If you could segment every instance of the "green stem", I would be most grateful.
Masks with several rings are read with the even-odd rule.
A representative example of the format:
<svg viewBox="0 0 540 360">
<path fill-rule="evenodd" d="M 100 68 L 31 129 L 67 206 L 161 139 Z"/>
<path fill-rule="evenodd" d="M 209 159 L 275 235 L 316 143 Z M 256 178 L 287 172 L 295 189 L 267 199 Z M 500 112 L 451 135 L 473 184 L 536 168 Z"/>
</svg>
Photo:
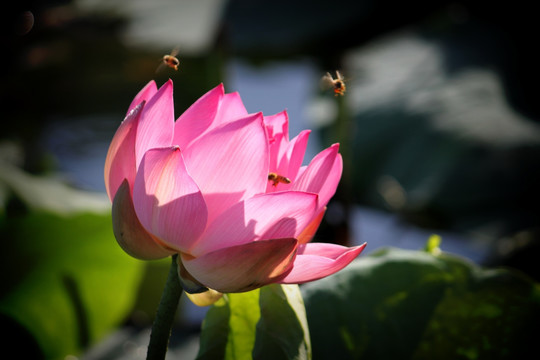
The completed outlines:
<svg viewBox="0 0 540 360">
<path fill-rule="evenodd" d="M 178 254 L 172 255 L 172 261 L 168 276 L 157 311 L 153 324 L 147 354 L 147 360 L 164 360 L 166 354 L 172 327 L 182 290 L 179 282 L 176 258 Z"/>
</svg>

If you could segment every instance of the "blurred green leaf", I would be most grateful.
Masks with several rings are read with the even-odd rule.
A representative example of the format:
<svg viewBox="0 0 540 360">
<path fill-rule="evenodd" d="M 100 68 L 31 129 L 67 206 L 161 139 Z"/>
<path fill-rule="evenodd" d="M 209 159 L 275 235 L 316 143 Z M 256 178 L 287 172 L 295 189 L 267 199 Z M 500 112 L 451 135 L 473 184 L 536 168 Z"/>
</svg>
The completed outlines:
<svg viewBox="0 0 540 360">
<path fill-rule="evenodd" d="M 250 292 L 234 294 L 227 294 L 210 308 L 203 323 L 199 353 L 197 359 L 228 359 L 233 360 L 254 358 L 259 359 L 305 359 L 310 358 L 311 350 L 304 305 L 298 286 L 280 285 L 274 284 Z"/>
<path fill-rule="evenodd" d="M 343 359 L 493 359 L 518 358 L 522 355 L 538 353 L 533 337 L 540 313 L 539 286 L 521 274 L 510 270 L 497 270 L 483 269 L 460 258 L 443 253 L 437 256 L 424 252 L 393 249 L 386 249 L 358 260 L 337 274 L 304 286 L 303 291 L 313 347 L 314 359 L 338 358 Z"/>
<path fill-rule="evenodd" d="M 197 356 L 197 360 L 208 359 L 225 359 L 225 353 L 228 341 L 229 325 L 229 319 L 231 315 L 229 304 L 227 299 L 228 295 L 224 295 L 224 297 L 211 306 L 207 313 L 202 325 L 202 334 L 200 340 L 200 345 L 199 352 Z"/>
<path fill-rule="evenodd" d="M 255 346 L 253 352 L 253 358 L 258 359 L 311 359 L 311 346 L 307 321 L 304 303 L 298 285 L 283 285 L 274 284 L 260 288 L 260 298 L 259 302 L 261 311 L 261 318 L 257 324 Z"/>
<path fill-rule="evenodd" d="M 250 354 L 255 340 L 255 327 L 260 317 L 258 301 L 259 301 L 259 290 L 250 292 L 237 294 L 229 294 L 228 299 L 228 303 L 230 311 L 229 324 L 229 331 L 225 357 L 227 359 L 238 359 L 245 358 L 246 354 Z"/>
<path fill-rule="evenodd" d="M 259 289 L 249 292 L 234 294 L 227 294 L 214 305 L 210 309 L 203 322 L 199 353 L 197 359 L 214 359 L 218 358 L 229 359 L 240 359 L 249 358 L 255 341 L 255 328 L 260 316 L 258 301 L 259 301 Z"/>
<path fill-rule="evenodd" d="M 9 274 L 1 284 L 0 313 L 8 325 L 14 320 L 29 332 L 40 348 L 44 359 L 62 359 L 69 354 L 76 354 L 108 333 L 124 319 L 132 308 L 144 263 L 131 258 L 120 249 L 112 235 L 110 214 L 81 213 L 65 216 L 44 212 L 30 212 L 26 214 L 3 216 L 0 222 L 0 231 L 3 247 L 0 259 L 3 274 Z M 24 353 L 24 347 L 8 343 L 9 337 L 3 349 L 11 350 L 18 346 L 18 352 Z"/>
</svg>

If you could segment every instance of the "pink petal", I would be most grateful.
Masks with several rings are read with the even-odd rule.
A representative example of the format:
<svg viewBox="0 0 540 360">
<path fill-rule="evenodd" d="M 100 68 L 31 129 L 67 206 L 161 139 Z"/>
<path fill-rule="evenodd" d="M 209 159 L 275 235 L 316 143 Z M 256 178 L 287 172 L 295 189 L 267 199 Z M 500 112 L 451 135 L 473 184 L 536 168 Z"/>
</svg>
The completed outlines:
<svg viewBox="0 0 540 360">
<path fill-rule="evenodd" d="M 261 114 L 254 114 L 242 119 L 224 125 L 210 132 L 191 145 L 184 153 L 185 162 L 189 172 L 198 185 L 205 197 L 209 211 L 209 221 L 237 202 L 264 191 L 268 174 L 268 151 Z"/>
<path fill-rule="evenodd" d="M 124 179 L 128 180 L 131 193 L 135 178 L 136 167 L 135 156 L 135 143 L 138 123 L 144 103 L 140 103 L 137 107 L 133 108 L 120 125 L 115 134 L 109 147 L 105 162 L 104 171 L 104 177 L 107 194 L 112 202 L 114 198 L 117 190 Z"/>
<path fill-rule="evenodd" d="M 155 82 L 156 81 L 152 80 L 151 81 L 147 83 L 143 89 L 137 94 L 131 103 L 129 107 L 127 112 L 128 114 L 137 106 L 144 101 L 148 101 L 157 91 L 157 87 Z"/>
<path fill-rule="evenodd" d="M 114 198 L 112 208 L 112 212 L 113 232 L 118 243 L 126 253 L 136 258 L 143 260 L 153 260 L 167 257 L 175 252 L 167 249 L 160 244 L 158 239 L 146 231 L 138 219 L 134 207 L 128 182 L 125 180 L 119 188 Z"/>
<path fill-rule="evenodd" d="M 171 146 L 174 132 L 174 114 L 173 91 L 173 85 L 171 79 L 165 83 L 147 103 L 142 112 L 137 131 L 136 144 L 135 150 L 137 169 L 143 156 L 148 149 Z"/>
<path fill-rule="evenodd" d="M 196 140 L 200 137 L 214 129 L 227 123 L 246 117 L 248 114 L 238 93 L 224 94 L 224 89 L 222 83 L 220 85 L 208 92 L 182 114 L 175 124 L 175 133 L 173 143 L 185 149 Z"/>
<path fill-rule="evenodd" d="M 183 290 L 187 293 L 193 294 L 198 293 L 202 293 L 209 290 L 206 286 L 201 283 L 188 272 L 185 267 L 181 260 L 181 256 L 178 256 L 176 260 L 177 264 L 177 271 L 179 279 L 178 279 Z M 185 256 L 192 258 L 192 256 L 186 254 Z"/>
<path fill-rule="evenodd" d="M 263 117 L 266 126 L 268 130 L 268 135 L 270 140 L 277 135 L 282 135 L 284 139 L 287 143 L 289 139 L 288 136 L 288 125 L 289 121 L 287 112 L 285 110 L 281 112 L 273 115 Z"/>
<path fill-rule="evenodd" d="M 249 114 L 248 113 L 244 106 L 239 94 L 236 92 L 233 93 L 225 94 L 220 104 L 214 123 L 215 126 L 219 126 L 229 122 L 232 122 L 245 117 Z"/>
<path fill-rule="evenodd" d="M 293 264 L 292 270 L 278 282 L 284 284 L 299 284 L 319 279 L 335 273 L 341 270 L 351 262 L 362 252 L 366 245 L 365 243 L 359 246 L 351 248 L 333 244 L 323 243 L 311 243 L 298 246 L 298 252 Z"/>
<path fill-rule="evenodd" d="M 326 206 L 324 209 L 320 211 L 317 215 L 309 224 L 298 236 L 297 238 L 300 244 L 305 244 L 312 240 L 318 229 L 326 211 Z"/>
<path fill-rule="evenodd" d="M 288 146 L 286 150 L 286 154 L 281 159 L 279 166 L 280 171 L 285 171 L 280 169 L 286 169 L 287 176 L 293 181 L 297 178 L 298 172 L 303 162 L 304 157 L 307 146 L 310 130 L 303 130 L 299 135 L 292 139 Z"/>
<path fill-rule="evenodd" d="M 277 238 L 296 238 L 311 221 L 316 214 L 317 194 L 290 191 L 258 195 L 236 204 L 210 224 L 202 238 L 194 246 L 191 250 L 192 255 L 199 256 L 222 248 L 244 244 L 258 240 Z"/>
<path fill-rule="evenodd" d="M 197 240 L 204 230 L 207 220 L 207 209 L 202 195 L 196 184 L 187 172 L 180 149 L 176 147 L 149 150 L 144 157 L 136 177 L 133 195 L 136 213 L 142 224 L 148 231 L 156 236 L 166 245 L 179 251 L 186 251 Z"/>
<path fill-rule="evenodd" d="M 319 210 L 324 207 L 335 193 L 338 184 L 341 177 L 343 164 L 341 156 L 338 152 L 339 148 L 339 144 L 335 144 L 330 147 L 322 151 L 316 155 L 307 167 L 294 183 L 290 189 L 311 192 L 319 194 Z"/>
<path fill-rule="evenodd" d="M 285 176 L 287 175 L 281 173 L 284 169 L 278 169 L 278 165 L 286 150 L 288 143 L 288 116 L 285 110 L 283 112 L 273 115 L 264 117 L 264 122 L 266 127 L 268 139 L 270 154 L 269 168 L 271 172 L 275 172 L 280 174 Z"/>
<path fill-rule="evenodd" d="M 285 152 L 286 145 L 283 139 L 283 134 L 278 134 L 269 140 L 269 168 L 270 172 L 274 172 L 282 174 L 278 168 L 278 164 L 282 155 L 281 154 Z"/>
<path fill-rule="evenodd" d="M 289 269 L 295 252 L 297 241 L 291 238 L 252 242 L 237 246 L 227 247 L 196 258 L 181 253 L 181 259 L 187 271 L 201 283 L 207 287 L 224 293 L 249 291 L 273 282 Z"/>
<path fill-rule="evenodd" d="M 274 172 L 287 178 L 292 182 L 288 184 L 280 182 L 276 186 L 270 181 L 268 182 L 266 192 L 268 193 L 278 191 L 283 191 L 291 189 L 296 178 L 299 177 L 299 173 L 303 160 L 310 132 L 310 130 L 305 130 L 287 144 L 283 151 L 281 149 L 277 151 L 270 146 L 271 157 L 270 158 L 270 172 Z M 277 153 L 272 155 L 273 152 Z"/>
<path fill-rule="evenodd" d="M 186 149 L 189 145 L 192 142 L 211 127 L 217 114 L 224 95 L 224 86 L 221 84 L 209 91 L 189 107 L 176 121 L 175 126 L 173 144 L 178 145 L 183 149 Z"/>
<path fill-rule="evenodd" d="M 297 177 L 296 177 L 297 179 L 300 178 L 307 168 L 306 164 L 305 166 L 304 164 L 303 167 L 302 165 L 298 171 Z"/>
</svg>

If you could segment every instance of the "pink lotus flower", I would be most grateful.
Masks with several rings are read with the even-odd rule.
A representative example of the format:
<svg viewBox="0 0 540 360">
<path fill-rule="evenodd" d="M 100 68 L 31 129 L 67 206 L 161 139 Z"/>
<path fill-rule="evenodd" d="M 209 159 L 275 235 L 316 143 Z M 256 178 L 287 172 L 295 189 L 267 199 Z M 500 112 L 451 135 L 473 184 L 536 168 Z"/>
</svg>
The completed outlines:
<svg viewBox="0 0 540 360">
<path fill-rule="evenodd" d="M 196 292 L 208 288 L 221 292 L 243 292 L 271 283 L 303 283 L 330 275 L 345 267 L 362 251 L 365 245 L 350 248 L 328 243 L 309 243 L 320 223 L 329 200 L 334 194 L 342 173 L 342 159 L 336 144 L 322 151 L 306 166 L 301 166 L 310 131 L 304 131 L 290 141 L 288 135 L 288 120 L 286 112 L 264 117 L 261 113 L 248 114 L 237 92 L 225 95 L 223 85 L 219 85 L 200 98 L 175 121 L 173 102 L 173 84 L 171 79 L 160 88 L 151 80 L 134 99 L 110 146 L 105 163 L 105 182 L 108 195 L 113 203 L 113 230 L 120 245 L 128 254 L 141 259 L 159 259 L 178 252 L 179 273 L 186 292 Z M 269 180 L 269 172 L 279 176 L 278 180 Z"/>
</svg>

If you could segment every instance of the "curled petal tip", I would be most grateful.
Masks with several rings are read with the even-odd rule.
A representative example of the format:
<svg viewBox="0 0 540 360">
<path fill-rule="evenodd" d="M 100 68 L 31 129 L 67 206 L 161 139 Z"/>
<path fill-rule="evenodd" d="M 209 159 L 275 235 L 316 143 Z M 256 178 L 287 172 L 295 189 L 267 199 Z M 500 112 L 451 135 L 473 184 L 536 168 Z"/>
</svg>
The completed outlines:
<svg viewBox="0 0 540 360">
<path fill-rule="evenodd" d="M 329 243 L 309 243 L 311 244 L 300 245 L 291 271 L 279 281 L 286 284 L 299 284 L 320 279 L 338 272 L 350 263 L 364 250 L 366 243 L 351 248 Z"/>
</svg>

